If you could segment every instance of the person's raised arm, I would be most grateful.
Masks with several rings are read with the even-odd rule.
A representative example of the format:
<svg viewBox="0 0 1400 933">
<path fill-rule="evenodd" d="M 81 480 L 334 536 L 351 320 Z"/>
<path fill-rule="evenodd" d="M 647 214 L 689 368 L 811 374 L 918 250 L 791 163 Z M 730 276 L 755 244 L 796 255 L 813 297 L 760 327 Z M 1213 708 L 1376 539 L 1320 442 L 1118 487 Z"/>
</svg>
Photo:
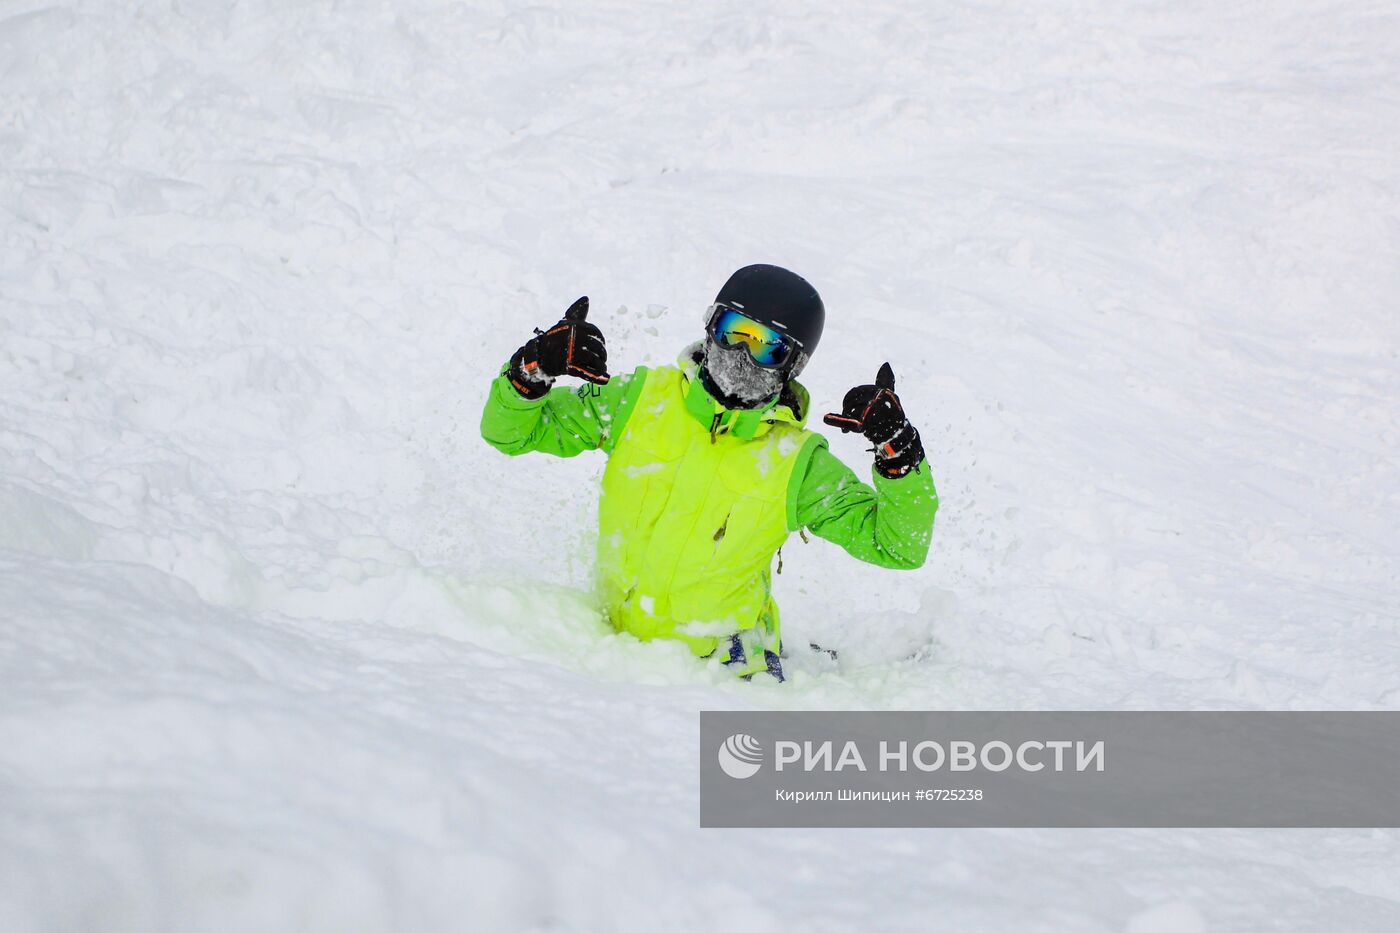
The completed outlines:
<svg viewBox="0 0 1400 933">
<path fill-rule="evenodd" d="M 888 568 L 913 569 L 922 565 L 928 553 L 938 500 L 918 432 L 904 415 L 902 404 L 894 392 L 894 375 L 887 362 L 880 370 L 874 384 L 859 386 L 847 392 L 841 413 L 826 415 L 824 422 L 842 428 L 843 432 L 860 431 L 874 446 L 873 488 L 863 482 L 822 445 L 813 451 L 797 493 L 797 522 L 859 559 Z"/>
<path fill-rule="evenodd" d="M 588 298 L 578 298 L 557 324 L 533 337 L 517 350 L 492 383 L 481 421 L 482 438 L 508 456 L 537 451 L 568 458 L 584 451 L 607 446 L 615 424 L 620 428 L 620 418 L 644 375 L 643 370 L 614 379 L 608 376 L 606 346 L 599 328 L 587 321 Z M 563 375 L 576 376 L 586 381 L 579 387 L 554 387 L 555 378 Z"/>
</svg>

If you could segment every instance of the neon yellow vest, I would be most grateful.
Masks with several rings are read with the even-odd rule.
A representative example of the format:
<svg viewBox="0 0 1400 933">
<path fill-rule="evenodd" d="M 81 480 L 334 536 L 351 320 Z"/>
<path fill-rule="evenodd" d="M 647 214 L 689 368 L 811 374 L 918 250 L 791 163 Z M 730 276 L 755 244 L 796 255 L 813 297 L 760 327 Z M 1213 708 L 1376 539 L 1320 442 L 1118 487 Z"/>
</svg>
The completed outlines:
<svg viewBox="0 0 1400 933">
<path fill-rule="evenodd" d="M 803 419 L 781 404 L 764 411 L 729 411 L 719 407 L 698 382 L 693 363 L 683 370 L 668 366 L 650 370 L 609 457 L 602 484 L 597 568 L 600 592 L 613 625 L 642 639 L 671 638 L 685 641 L 696 655 L 707 655 L 732 634 L 755 628 L 764 647 L 777 651 L 779 611 L 771 597 L 770 565 L 775 553 L 796 525 L 795 498 L 788 492 L 796 469 L 824 439 L 803 427 Z M 806 390 L 793 383 L 804 416 L 807 405 Z"/>
</svg>

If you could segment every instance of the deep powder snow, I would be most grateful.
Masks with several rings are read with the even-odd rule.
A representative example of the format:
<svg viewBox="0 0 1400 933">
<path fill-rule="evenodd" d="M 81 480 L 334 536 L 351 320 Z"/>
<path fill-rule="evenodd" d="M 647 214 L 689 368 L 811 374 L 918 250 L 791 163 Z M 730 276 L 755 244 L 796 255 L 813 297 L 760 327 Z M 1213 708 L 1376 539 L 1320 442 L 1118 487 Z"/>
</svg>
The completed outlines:
<svg viewBox="0 0 1400 933">
<path fill-rule="evenodd" d="M 1400 928 L 1399 836 L 1389 831 L 706 831 L 697 828 L 695 739 L 698 709 L 1400 709 L 1400 337 L 1394 312 L 1400 288 L 1400 11 L 1362 2 L 1017 3 L 715 4 L 119 2 L 0 4 L 0 930 L 869 929 L 1156 931 Z M 788 685 L 742 684 L 676 645 L 643 645 L 607 630 L 588 597 L 601 457 L 505 459 L 480 441 L 476 424 L 490 379 L 518 345 L 586 292 L 616 371 L 674 361 L 728 273 L 751 261 L 784 264 L 813 281 L 829 308 L 825 340 L 803 375 L 818 418 L 890 359 L 943 498 L 928 566 L 906 574 L 862 566 L 828 543 L 791 541 L 775 584 L 789 644 L 835 647 L 840 656 L 795 650 Z M 833 451 L 865 474 L 871 457 L 858 438 L 831 436 Z"/>
</svg>

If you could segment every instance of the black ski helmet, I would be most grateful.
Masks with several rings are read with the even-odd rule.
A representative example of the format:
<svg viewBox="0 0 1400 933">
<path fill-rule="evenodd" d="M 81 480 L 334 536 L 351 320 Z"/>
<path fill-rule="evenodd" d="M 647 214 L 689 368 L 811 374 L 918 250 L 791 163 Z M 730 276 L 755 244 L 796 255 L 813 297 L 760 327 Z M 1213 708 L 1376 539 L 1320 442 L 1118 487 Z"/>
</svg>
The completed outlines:
<svg viewBox="0 0 1400 933">
<path fill-rule="evenodd" d="M 715 304 L 733 308 L 752 319 L 768 325 L 786 334 L 793 342 L 796 350 L 783 370 L 787 378 L 797 375 L 814 352 L 821 338 L 825 317 L 824 305 L 815 288 L 798 274 L 771 264 L 756 264 L 744 267 L 733 273 L 716 296 Z"/>
</svg>

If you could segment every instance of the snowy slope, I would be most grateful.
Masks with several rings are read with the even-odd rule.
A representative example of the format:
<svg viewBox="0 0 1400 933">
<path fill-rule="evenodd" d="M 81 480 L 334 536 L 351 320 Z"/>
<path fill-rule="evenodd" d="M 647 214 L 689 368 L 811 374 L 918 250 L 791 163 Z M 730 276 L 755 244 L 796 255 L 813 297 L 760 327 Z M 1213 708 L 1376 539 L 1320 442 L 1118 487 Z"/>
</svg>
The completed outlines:
<svg viewBox="0 0 1400 933">
<path fill-rule="evenodd" d="M 1158 931 L 1400 928 L 1400 835 L 1392 831 L 699 831 L 695 712 L 715 708 L 1400 709 L 1400 11 L 1391 3 L 1346 2 L 786 3 L 70 2 L 0 0 L 0 930 L 871 929 Z M 904 575 L 859 565 L 825 542 L 789 544 L 778 585 L 788 643 L 841 647 L 840 664 L 798 654 L 787 687 L 738 684 L 674 646 L 641 645 L 605 630 L 585 593 L 600 458 L 505 460 L 478 439 L 477 419 L 491 373 L 524 338 L 586 292 L 618 370 L 674 358 L 727 273 L 754 260 L 787 264 L 818 284 L 830 310 L 826 341 L 804 377 L 821 412 L 888 358 L 928 446 L 943 502 L 929 565 Z M 864 470 L 862 445 L 838 436 L 833 450 Z"/>
</svg>

